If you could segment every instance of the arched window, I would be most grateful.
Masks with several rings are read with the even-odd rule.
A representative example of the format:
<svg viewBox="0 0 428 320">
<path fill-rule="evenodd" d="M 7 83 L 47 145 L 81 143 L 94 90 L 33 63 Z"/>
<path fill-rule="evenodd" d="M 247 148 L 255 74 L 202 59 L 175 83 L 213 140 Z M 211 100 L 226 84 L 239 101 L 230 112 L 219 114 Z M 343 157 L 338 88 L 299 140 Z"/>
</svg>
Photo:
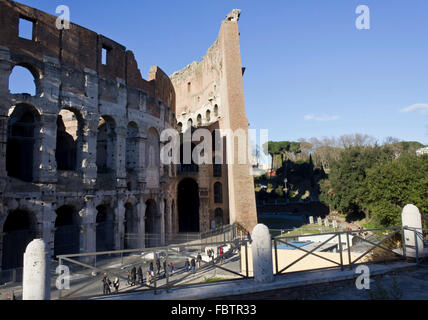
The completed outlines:
<svg viewBox="0 0 428 320">
<path fill-rule="evenodd" d="M 214 116 L 217 117 L 219 116 L 219 110 L 218 105 L 215 105 L 214 110 Z"/>
<path fill-rule="evenodd" d="M 31 70 L 25 66 L 17 65 L 12 70 L 9 80 L 9 89 L 12 94 L 28 94 L 34 97 L 37 93 L 37 75 L 35 72 L 31 72 Z"/>
<path fill-rule="evenodd" d="M 214 186 L 214 203 L 223 203 L 222 185 L 220 182 L 216 182 Z"/>
<path fill-rule="evenodd" d="M 114 171 L 116 165 L 115 160 L 115 152 L 116 154 L 115 146 L 116 142 L 115 125 L 114 121 L 110 116 L 102 116 L 99 121 L 97 139 L 97 155 L 96 162 L 99 173 L 106 173 Z"/>
<path fill-rule="evenodd" d="M 6 156 L 6 169 L 8 173 L 8 176 L 13 177 L 26 182 L 33 182 L 33 172 L 37 169 L 36 158 L 36 142 L 38 138 L 38 134 L 39 128 L 38 123 L 39 115 L 33 107 L 25 105 L 20 105 L 15 107 L 9 119 L 8 126 L 8 134 Z"/>
<path fill-rule="evenodd" d="M 187 125 L 188 129 L 193 127 L 193 120 L 191 119 L 189 119 Z"/>
<path fill-rule="evenodd" d="M 67 254 L 74 254 L 79 253 L 80 249 L 80 217 L 72 206 L 63 206 L 56 210 L 57 217 L 55 223 L 54 250 L 54 254 L 55 256 Z"/>
<path fill-rule="evenodd" d="M 180 121 L 177 125 L 177 130 L 180 132 L 178 133 L 182 133 L 183 129 L 183 125 Z"/>
<path fill-rule="evenodd" d="M 202 126 L 202 116 L 199 114 L 197 117 L 197 124 L 198 126 Z"/>
<path fill-rule="evenodd" d="M 209 110 L 207 110 L 206 115 L 206 121 L 209 122 L 211 121 L 211 111 Z"/>
</svg>

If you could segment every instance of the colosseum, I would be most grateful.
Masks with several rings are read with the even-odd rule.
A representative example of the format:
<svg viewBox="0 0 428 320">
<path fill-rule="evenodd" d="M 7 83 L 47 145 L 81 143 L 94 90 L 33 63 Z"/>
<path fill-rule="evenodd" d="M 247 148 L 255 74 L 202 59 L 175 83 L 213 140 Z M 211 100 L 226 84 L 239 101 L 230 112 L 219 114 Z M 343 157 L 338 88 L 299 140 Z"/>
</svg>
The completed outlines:
<svg viewBox="0 0 428 320">
<path fill-rule="evenodd" d="M 206 232 L 221 225 L 238 223 L 250 232 L 257 222 L 255 199 L 250 164 L 234 162 L 223 164 L 165 164 L 160 162 L 160 151 L 164 145 L 160 134 L 166 129 L 177 129 L 183 134 L 201 127 L 208 129 L 217 140 L 228 142 L 218 129 L 244 130 L 248 137 L 248 121 L 245 110 L 243 79 L 238 26 L 240 11 L 235 9 L 221 24 L 218 38 L 201 61 L 193 63 L 169 76 L 158 67 L 151 67 L 147 80 L 143 79 L 133 53 L 111 39 L 71 23 L 69 29 L 57 29 L 57 17 L 12 1 L 0 0 L 0 227 L 3 231 L 0 237 L 1 270 L 21 268 L 25 247 L 32 239 L 43 238 L 48 245 L 53 257 L 60 254 L 94 252 L 165 245 L 181 234 Z M 15 68 L 25 68 L 34 80 L 34 94 L 11 92 L 11 81 Z M 30 23 L 33 35 L 26 39 L 20 36 L 20 22 Z M 234 148 L 233 158 L 238 159 L 238 148 Z"/>
</svg>

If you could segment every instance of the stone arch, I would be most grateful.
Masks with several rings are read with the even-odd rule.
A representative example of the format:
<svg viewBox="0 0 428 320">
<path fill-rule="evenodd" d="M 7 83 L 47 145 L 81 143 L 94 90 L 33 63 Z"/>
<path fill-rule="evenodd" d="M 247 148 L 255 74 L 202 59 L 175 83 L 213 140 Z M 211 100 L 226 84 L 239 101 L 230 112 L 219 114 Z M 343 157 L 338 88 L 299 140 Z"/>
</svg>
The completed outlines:
<svg viewBox="0 0 428 320">
<path fill-rule="evenodd" d="M 102 116 L 99 121 L 98 127 L 97 138 L 97 153 L 96 162 L 99 173 L 111 173 L 115 171 L 116 165 L 115 157 L 116 153 L 116 124 L 113 118 L 109 116 Z"/>
<path fill-rule="evenodd" d="M 208 124 L 211 120 L 211 111 L 208 109 L 206 112 L 206 121 Z"/>
<path fill-rule="evenodd" d="M 40 84 L 41 72 L 35 67 L 31 64 L 27 63 L 16 63 L 12 68 L 9 78 L 9 91 L 13 94 L 28 94 L 32 96 L 40 95 Z"/>
<path fill-rule="evenodd" d="M 222 184 L 220 182 L 216 182 L 214 185 L 214 203 L 219 204 L 219 203 L 223 203 L 223 191 Z"/>
<path fill-rule="evenodd" d="M 146 201 L 145 224 L 145 245 L 147 248 L 159 246 L 161 242 L 161 224 L 160 217 L 157 204 L 155 200 L 151 199 Z"/>
<path fill-rule="evenodd" d="M 114 250 L 115 246 L 114 235 L 115 230 L 114 226 L 115 220 L 115 216 L 113 208 L 109 205 L 102 204 L 96 207 L 97 212 L 96 221 L 96 251 L 99 252 L 106 251 L 110 251 Z"/>
<path fill-rule="evenodd" d="M 126 147 L 126 154 L 125 158 L 126 162 L 126 169 L 130 171 L 136 170 L 138 166 L 139 162 L 139 130 L 138 126 L 135 122 L 131 121 L 127 126 Z"/>
<path fill-rule="evenodd" d="M 214 116 L 217 117 L 219 116 L 219 108 L 217 104 L 214 106 Z"/>
<path fill-rule="evenodd" d="M 27 182 L 33 182 L 36 171 L 38 167 L 37 163 L 39 153 L 37 149 L 40 129 L 40 115 L 34 107 L 26 104 L 20 104 L 14 107 L 9 117 L 7 134 L 6 169 L 9 176 Z"/>
<path fill-rule="evenodd" d="M 2 270 L 6 270 L 20 268 L 23 266 L 23 255 L 27 246 L 32 240 L 36 238 L 37 232 L 37 219 L 33 212 L 21 209 L 17 209 L 10 212 L 3 225 L 3 237 L 2 260 Z"/>
<path fill-rule="evenodd" d="M 55 230 L 54 243 L 54 256 L 62 255 L 67 254 L 75 254 L 80 252 L 80 232 L 81 218 L 78 213 L 75 207 L 70 205 L 63 205 L 56 210 Z"/>
<path fill-rule="evenodd" d="M 200 232 L 199 213 L 200 204 L 199 193 L 199 187 L 196 181 L 190 178 L 186 178 L 181 181 L 178 185 L 177 190 L 177 202 L 178 212 L 179 228 L 179 232 Z"/>
<path fill-rule="evenodd" d="M 197 125 L 198 127 L 202 126 L 202 116 L 200 113 L 197 117 Z"/>
<path fill-rule="evenodd" d="M 62 171 L 76 171 L 79 167 L 78 162 L 82 157 L 81 153 L 83 144 L 83 119 L 80 113 L 73 109 L 63 108 L 59 114 L 57 120 L 57 138 L 55 155 L 57 164 L 57 170 Z"/>
<path fill-rule="evenodd" d="M 132 203 L 129 202 L 125 204 L 124 230 L 124 249 L 136 249 L 138 246 L 138 241 L 139 233 L 138 224 L 139 220 L 136 208 Z"/>
</svg>

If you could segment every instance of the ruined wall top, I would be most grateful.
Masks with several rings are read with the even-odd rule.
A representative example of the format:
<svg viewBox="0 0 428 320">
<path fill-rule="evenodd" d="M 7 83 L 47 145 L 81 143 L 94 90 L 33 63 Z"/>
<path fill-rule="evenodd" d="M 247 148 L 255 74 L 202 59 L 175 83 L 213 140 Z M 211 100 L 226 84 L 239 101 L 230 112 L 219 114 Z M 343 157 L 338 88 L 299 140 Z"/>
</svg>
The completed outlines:
<svg viewBox="0 0 428 320">
<path fill-rule="evenodd" d="M 148 96 L 161 101 L 175 113 L 175 95 L 173 86 L 160 68 L 154 67 L 158 71 L 151 73 L 148 81 L 142 77 L 133 53 L 120 44 L 102 35 L 70 22 L 70 30 L 59 30 L 56 26 L 57 17 L 14 1 L 0 0 L 0 45 L 9 48 L 11 55 L 12 66 L 17 65 L 32 66 L 43 74 L 43 65 L 47 60 L 55 62 L 65 68 L 69 68 L 75 81 L 67 89 L 67 85 L 64 90 L 70 89 L 76 93 L 84 94 L 84 78 L 80 75 L 89 71 L 95 72 L 100 78 L 114 82 L 119 79 L 129 87 L 144 91 Z M 31 40 L 19 37 L 19 19 L 24 19 L 33 23 L 33 39 Z M 102 53 L 103 49 L 107 51 L 107 64 L 102 64 Z"/>
</svg>

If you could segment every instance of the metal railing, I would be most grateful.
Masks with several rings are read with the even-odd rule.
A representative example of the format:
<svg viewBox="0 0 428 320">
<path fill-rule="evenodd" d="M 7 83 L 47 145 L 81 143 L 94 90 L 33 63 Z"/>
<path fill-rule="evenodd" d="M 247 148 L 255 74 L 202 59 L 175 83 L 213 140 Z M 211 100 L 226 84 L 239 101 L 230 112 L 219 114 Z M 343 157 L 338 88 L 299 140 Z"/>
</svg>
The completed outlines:
<svg viewBox="0 0 428 320">
<path fill-rule="evenodd" d="M 58 266 L 65 265 L 73 270 L 69 289 L 60 288 L 52 293 L 52 299 L 84 299 L 105 296 L 104 292 L 101 293 L 102 285 L 102 279 L 105 274 L 110 278 L 117 277 L 122 284 L 119 291 L 113 294 L 126 294 L 140 292 L 152 292 L 155 296 L 161 289 L 168 293 L 174 288 L 196 284 L 207 283 L 207 280 L 224 281 L 249 278 L 248 269 L 243 273 L 240 267 L 244 264 L 248 266 L 248 254 L 243 255 L 246 261 L 241 261 L 241 248 L 248 252 L 248 239 L 236 239 L 232 241 L 188 244 L 144 249 L 138 249 L 58 256 Z M 201 245 L 204 249 L 224 247 L 224 255 L 218 255 L 215 250 L 214 254 L 209 260 L 205 254 L 203 260 L 197 259 Z M 187 269 L 186 262 L 193 259 L 195 263 L 195 268 Z M 132 271 L 133 267 L 140 269 L 139 276 L 132 278 Z M 217 274 L 218 270 L 227 274 L 229 276 L 222 275 L 219 279 Z M 100 257 L 108 257 L 103 259 L 100 264 Z M 169 269 L 172 262 L 173 270 Z"/>
<path fill-rule="evenodd" d="M 336 268 L 343 270 L 348 266 L 351 270 L 356 264 L 385 263 L 401 260 L 414 259 L 418 264 L 424 257 L 419 250 L 418 245 L 412 246 L 406 245 L 411 238 L 416 245 L 418 240 L 426 241 L 428 229 L 417 230 L 405 227 L 396 227 L 394 228 L 386 228 L 352 231 L 332 232 L 317 234 L 295 235 L 290 236 L 284 235 L 272 238 L 274 271 L 276 275 L 288 273 Z"/>
</svg>

